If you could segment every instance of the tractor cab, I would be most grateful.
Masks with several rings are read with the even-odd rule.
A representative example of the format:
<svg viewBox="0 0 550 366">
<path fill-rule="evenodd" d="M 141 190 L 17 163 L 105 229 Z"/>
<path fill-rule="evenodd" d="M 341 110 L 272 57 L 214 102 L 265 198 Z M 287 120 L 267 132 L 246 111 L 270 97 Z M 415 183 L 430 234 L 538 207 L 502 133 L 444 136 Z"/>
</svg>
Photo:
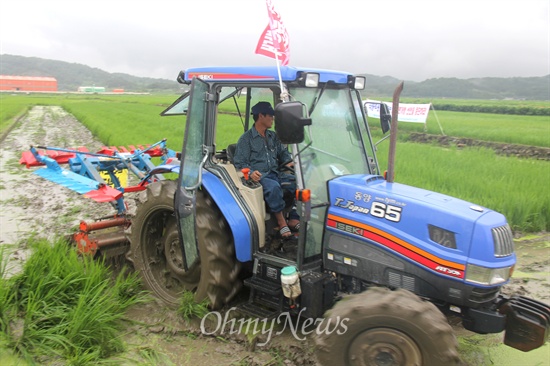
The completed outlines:
<svg viewBox="0 0 550 366">
<path fill-rule="evenodd" d="M 300 70 L 290 67 L 282 67 L 280 78 L 275 67 L 252 67 L 248 68 L 205 68 L 188 70 L 180 74 L 178 81 L 190 85 L 190 89 L 161 114 L 164 115 L 188 115 L 182 156 L 183 160 L 179 187 L 176 197 L 176 211 L 182 227 L 192 227 L 194 192 L 202 187 L 209 191 L 228 221 L 234 238 L 237 259 L 243 263 L 258 258 L 286 265 L 293 265 L 300 270 L 320 267 L 325 217 L 328 205 L 327 182 L 336 177 L 352 174 L 364 174 L 379 175 L 379 170 L 359 91 L 363 88 L 365 79 L 344 73 L 319 70 Z M 263 202 L 262 187 L 245 178 L 245 174 L 233 166 L 232 159 L 237 141 L 242 133 L 253 126 L 250 108 L 259 101 L 269 101 L 275 108 L 274 128 L 281 142 L 287 146 L 293 158 L 297 192 L 296 207 L 301 219 L 299 235 L 287 243 L 276 238 L 273 221 Z M 185 265 L 191 266 L 198 254 L 192 244 L 184 244 Z M 194 230 L 182 230 L 182 243 L 195 243 Z"/>
<path fill-rule="evenodd" d="M 252 298 L 257 288 L 264 299 L 280 290 L 281 271 L 286 267 L 294 268 L 302 274 L 307 273 L 315 277 L 310 280 L 318 286 L 327 281 L 323 272 L 323 238 L 326 228 L 327 211 L 329 207 L 328 182 L 335 178 L 356 174 L 379 176 L 379 170 L 360 94 L 365 85 L 365 78 L 341 72 L 287 67 L 255 67 L 243 68 L 227 67 L 192 69 L 180 72 L 178 81 L 189 86 L 189 90 L 164 111 L 162 115 L 186 115 L 186 129 L 182 153 L 182 162 L 174 209 L 180 229 L 183 267 L 189 272 L 200 255 L 196 226 L 197 214 L 195 205 L 197 193 L 205 190 L 215 202 L 230 229 L 237 262 L 251 264 L 252 276 L 243 283 L 252 288 Z M 291 194 L 286 210 L 295 207 L 300 217 L 300 230 L 289 240 L 284 240 L 277 236 L 277 222 L 266 208 L 261 185 L 253 183 L 247 176 L 233 165 L 232 159 L 237 141 L 242 134 L 253 126 L 251 107 L 261 101 L 268 101 L 275 108 L 274 131 L 291 154 L 294 166 L 291 172 L 295 178 L 297 190 Z M 332 291 L 317 290 L 317 297 L 307 296 L 311 301 L 309 316 L 319 316 L 332 302 L 322 305 L 322 293 L 331 293 L 327 298 L 332 298 Z M 289 305 L 275 302 L 271 305 L 281 311 Z"/>
</svg>

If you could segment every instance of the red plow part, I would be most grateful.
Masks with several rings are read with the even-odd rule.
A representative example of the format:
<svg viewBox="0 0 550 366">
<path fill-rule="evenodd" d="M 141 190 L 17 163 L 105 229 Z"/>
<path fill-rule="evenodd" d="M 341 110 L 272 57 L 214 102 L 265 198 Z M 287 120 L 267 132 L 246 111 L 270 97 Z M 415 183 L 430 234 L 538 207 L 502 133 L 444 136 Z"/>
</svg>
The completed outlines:
<svg viewBox="0 0 550 366">
<path fill-rule="evenodd" d="M 97 189 L 87 192 L 84 196 L 88 198 L 92 199 L 97 202 L 108 202 L 115 201 L 122 197 L 123 193 L 118 190 L 107 185 L 104 185 Z"/>
<path fill-rule="evenodd" d="M 99 154 L 112 155 L 116 152 L 123 153 L 129 153 L 133 154 L 138 149 L 142 151 L 150 147 L 150 144 L 145 146 L 141 145 L 137 145 L 137 147 L 133 145 L 129 145 L 128 147 L 122 146 L 112 146 L 108 147 L 104 146 L 97 152 Z M 163 150 L 159 146 L 146 151 L 145 153 L 152 157 L 159 157 L 163 155 Z"/>
<path fill-rule="evenodd" d="M 130 145 L 128 147 L 120 146 L 103 147 L 95 154 L 100 154 L 112 156 L 117 152 L 122 153 L 129 153 L 133 154 L 138 149 L 142 151 L 152 146 L 149 144 L 147 145 L 136 145 L 138 146 Z M 59 164 L 67 164 L 71 158 L 75 158 L 77 153 L 64 151 L 41 149 L 42 150 L 37 150 L 40 155 L 54 159 Z M 20 160 L 20 164 L 24 165 L 28 168 L 45 165 L 38 161 L 31 151 L 24 151 Z M 146 151 L 145 153 L 152 157 L 161 157 L 164 153 L 162 148 L 158 146 Z M 84 153 L 91 153 L 86 147 L 81 147 L 66 149 L 68 150 L 72 150 Z"/>
<path fill-rule="evenodd" d="M 77 155 L 75 153 L 59 151 L 49 150 L 38 150 L 39 154 L 53 159 L 59 164 L 67 164 L 70 159 L 75 157 Z M 20 164 L 24 165 L 28 168 L 33 167 L 45 165 L 38 161 L 32 153 L 31 151 L 24 151 L 20 160 Z M 70 150 L 74 150 L 85 153 L 90 151 L 85 147 L 78 147 L 78 148 Z"/>
<path fill-rule="evenodd" d="M 72 239 L 76 244 L 78 252 L 82 254 L 95 255 L 100 249 L 122 243 L 126 242 L 127 240 L 124 229 L 130 226 L 130 220 L 125 217 L 113 217 L 115 218 L 106 219 L 95 222 L 88 223 L 90 222 L 81 221 L 78 233 L 73 234 Z M 101 233 L 98 231 L 104 231 Z"/>
</svg>

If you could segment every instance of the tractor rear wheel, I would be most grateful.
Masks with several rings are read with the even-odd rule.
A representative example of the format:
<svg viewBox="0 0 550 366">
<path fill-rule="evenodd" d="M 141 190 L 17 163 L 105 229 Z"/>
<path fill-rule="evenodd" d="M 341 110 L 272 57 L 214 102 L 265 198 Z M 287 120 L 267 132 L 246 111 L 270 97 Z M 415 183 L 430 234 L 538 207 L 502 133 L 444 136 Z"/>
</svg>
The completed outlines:
<svg viewBox="0 0 550 366">
<path fill-rule="evenodd" d="M 218 309 L 230 300 L 240 289 L 238 278 L 240 263 L 236 261 L 232 236 L 226 221 L 213 200 L 204 190 L 198 190 L 196 200 L 196 227 L 199 257 L 186 272 L 184 267 L 177 222 L 174 212 L 174 198 L 177 187 L 176 181 L 163 180 L 149 185 L 143 195 L 130 229 L 131 255 L 135 267 L 140 273 L 145 286 L 167 305 L 175 308 L 179 305 L 183 291 L 194 291 L 197 303 L 208 297 L 212 309 Z"/>
<path fill-rule="evenodd" d="M 454 365 L 460 362 L 457 350 L 457 343 L 450 326 L 443 315 L 432 303 L 422 300 L 411 292 L 401 289 L 394 291 L 384 288 L 373 288 L 362 293 L 344 298 L 325 314 L 325 319 L 317 328 L 315 340 L 318 360 L 323 365 Z M 334 327 L 339 323 L 339 328 Z"/>
</svg>

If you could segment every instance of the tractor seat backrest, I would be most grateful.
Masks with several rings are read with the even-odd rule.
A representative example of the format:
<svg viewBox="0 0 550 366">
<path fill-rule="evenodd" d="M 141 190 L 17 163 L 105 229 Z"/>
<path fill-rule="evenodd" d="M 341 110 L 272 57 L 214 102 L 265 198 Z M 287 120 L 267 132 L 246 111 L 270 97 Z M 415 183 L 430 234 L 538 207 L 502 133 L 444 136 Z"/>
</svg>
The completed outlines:
<svg viewBox="0 0 550 366">
<path fill-rule="evenodd" d="M 236 151 L 237 144 L 232 144 L 228 145 L 226 150 L 227 154 L 228 161 L 231 163 L 233 163 L 233 159 Z"/>
</svg>

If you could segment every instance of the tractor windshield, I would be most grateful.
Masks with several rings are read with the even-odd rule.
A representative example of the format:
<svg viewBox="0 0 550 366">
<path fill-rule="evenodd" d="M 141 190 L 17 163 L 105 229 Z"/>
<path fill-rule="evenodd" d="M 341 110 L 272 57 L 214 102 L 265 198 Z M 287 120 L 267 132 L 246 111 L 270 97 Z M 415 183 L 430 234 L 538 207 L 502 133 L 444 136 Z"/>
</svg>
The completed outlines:
<svg viewBox="0 0 550 366">
<path fill-rule="evenodd" d="M 305 139 L 298 147 L 304 187 L 310 189 L 312 206 L 311 219 L 305 245 L 305 260 L 319 258 L 322 248 L 321 246 L 324 228 L 324 220 L 328 204 L 327 181 L 342 175 L 355 174 L 379 174 L 376 160 L 370 135 L 366 126 L 366 122 L 359 93 L 348 88 L 334 89 L 326 87 L 325 89 L 299 88 L 289 90 L 293 100 L 297 100 L 305 104 L 310 114 L 312 125 L 306 128 Z"/>
<path fill-rule="evenodd" d="M 326 195 L 320 192 L 326 188 L 326 181 L 337 176 L 351 174 L 378 174 L 376 162 L 369 133 L 366 127 L 360 99 L 355 91 L 348 89 L 332 89 L 326 88 L 322 93 L 319 89 L 297 88 L 290 91 L 293 98 L 305 104 L 309 110 L 313 125 L 306 129 L 304 142 L 299 145 L 300 156 L 305 187 L 310 188 L 313 192 L 318 191 L 317 198 L 322 201 L 326 199 Z"/>
</svg>

